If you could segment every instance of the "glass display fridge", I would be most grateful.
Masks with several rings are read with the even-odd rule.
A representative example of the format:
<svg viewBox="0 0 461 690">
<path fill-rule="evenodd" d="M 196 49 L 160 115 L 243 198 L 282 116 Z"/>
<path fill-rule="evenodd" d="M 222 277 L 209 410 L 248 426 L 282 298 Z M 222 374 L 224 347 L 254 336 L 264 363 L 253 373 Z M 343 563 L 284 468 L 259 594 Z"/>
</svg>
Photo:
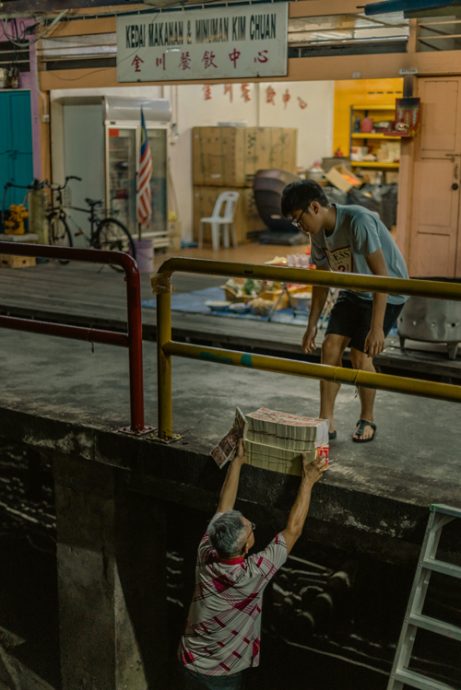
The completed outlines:
<svg viewBox="0 0 461 690">
<path fill-rule="evenodd" d="M 142 229 L 142 239 L 152 238 L 154 248 L 168 247 L 168 191 L 167 187 L 168 173 L 167 137 L 171 112 L 169 102 L 164 99 L 145 100 L 116 97 L 105 97 L 105 158 L 106 182 L 105 187 L 106 205 L 112 214 L 128 227 L 134 238 L 138 236 L 138 226 L 136 218 L 136 185 L 141 135 L 140 118 L 141 106 L 143 110 L 152 156 L 153 170 L 151 180 L 152 204 L 152 217 L 149 227 Z"/>
</svg>

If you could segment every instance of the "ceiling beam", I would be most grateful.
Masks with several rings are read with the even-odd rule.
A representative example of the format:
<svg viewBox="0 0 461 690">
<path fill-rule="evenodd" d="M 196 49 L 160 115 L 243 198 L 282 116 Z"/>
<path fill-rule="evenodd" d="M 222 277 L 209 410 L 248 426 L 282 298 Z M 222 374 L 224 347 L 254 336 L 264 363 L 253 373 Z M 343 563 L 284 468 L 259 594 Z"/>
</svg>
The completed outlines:
<svg viewBox="0 0 461 690">
<path fill-rule="evenodd" d="M 51 14 L 66 10 L 80 11 L 79 13 L 90 11 L 97 12 L 98 8 L 106 10 L 113 8 L 117 13 L 122 11 L 151 10 L 161 9 L 165 4 L 165 0 L 158 0 L 158 6 L 142 4 L 135 0 L 4 0 L 0 7 L 0 16 L 32 16 L 38 14 Z M 289 17 L 301 17 L 330 16 L 346 14 L 358 14 L 362 11 L 358 7 L 359 0 L 300 0 L 289 3 Z M 188 5 L 200 7 L 206 4 L 212 4 L 218 0 L 178 0 L 177 7 Z"/>
<path fill-rule="evenodd" d="M 36 15 L 58 13 L 63 11 L 84 8 L 94 8 L 125 5 L 127 10 L 131 9 L 131 5 L 139 7 L 139 2 L 135 3 L 134 0 L 5 0 L 0 5 L 0 17 L 6 17 L 25 16 L 30 17 Z"/>
<path fill-rule="evenodd" d="M 404 12 L 407 17 L 407 13 L 413 17 L 419 15 L 419 12 L 430 10 L 435 12 L 442 8 L 452 6 L 461 5 L 460 0 L 381 0 L 383 1 L 371 3 L 364 6 L 365 16 L 395 12 Z"/>
<path fill-rule="evenodd" d="M 360 4 L 359 0 L 299 0 L 294 2 L 289 2 L 289 14 L 290 18 L 312 17 L 323 16 L 329 16 L 349 14 L 360 14 L 362 11 L 359 6 Z"/>
<path fill-rule="evenodd" d="M 461 51 L 445 51 L 404 54 L 341 56 L 314 58 L 290 58 L 288 62 L 289 69 L 287 77 L 255 79 L 238 78 L 240 79 L 206 80 L 207 84 L 230 82 L 240 83 L 245 82 L 268 82 L 332 80 L 386 78 L 401 77 L 401 68 L 409 67 L 416 68 L 418 76 L 459 75 L 461 71 Z M 118 83 L 115 67 L 96 69 L 90 67 L 82 69 L 42 71 L 39 75 L 40 87 L 42 91 L 82 87 L 89 88 L 115 86 L 121 87 L 178 84 L 204 84 L 203 80 L 190 81 Z"/>
</svg>

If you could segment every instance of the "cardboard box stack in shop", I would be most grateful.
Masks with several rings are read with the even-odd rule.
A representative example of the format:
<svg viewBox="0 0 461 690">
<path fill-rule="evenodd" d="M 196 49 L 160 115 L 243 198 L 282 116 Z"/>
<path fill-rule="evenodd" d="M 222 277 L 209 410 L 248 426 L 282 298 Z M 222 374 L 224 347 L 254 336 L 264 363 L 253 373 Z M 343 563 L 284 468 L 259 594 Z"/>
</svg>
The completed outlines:
<svg viewBox="0 0 461 690">
<path fill-rule="evenodd" d="M 212 126 L 210 127 L 195 127 L 192 131 L 192 146 L 194 198 L 194 239 L 198 239 L 200 218 L 211 216 L 218 194 L 225 190 L 239 191 L 239 199 L 234 220 L 239 244 L 247 242 L 247 232 L 254 230 L 264 229 L 264 223 L 260 218 L 255 205 L 252 186 L 255 173 L 260 169 L 277 168 L 296 173 L 297 130 L 277 127 L 250 127 Z M 204 245 L 211 244 L 210 236 L 208 232 L 204 237 Z"/>
</svg>

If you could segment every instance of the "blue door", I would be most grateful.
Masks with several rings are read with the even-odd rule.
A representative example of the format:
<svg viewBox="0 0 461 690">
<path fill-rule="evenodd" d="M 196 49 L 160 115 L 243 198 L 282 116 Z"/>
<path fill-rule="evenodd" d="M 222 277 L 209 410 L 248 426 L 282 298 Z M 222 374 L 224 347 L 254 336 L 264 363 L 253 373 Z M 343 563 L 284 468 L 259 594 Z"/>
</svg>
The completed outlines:
<svg viewBox="0 0 461 690">
<path fill-rule="evenodd" d="M 27 186 L 33 182 L 33 175 L 32 129 L 30 95 L 30 91 L 0 92 L 0 191 L 2 195 L 2 210 L 7 209 L 11 203 L 17 204 L 26 202 L 26 190 L 9 189 L 4 194 L 4 185 L 8 182 Z"/>
</svg>

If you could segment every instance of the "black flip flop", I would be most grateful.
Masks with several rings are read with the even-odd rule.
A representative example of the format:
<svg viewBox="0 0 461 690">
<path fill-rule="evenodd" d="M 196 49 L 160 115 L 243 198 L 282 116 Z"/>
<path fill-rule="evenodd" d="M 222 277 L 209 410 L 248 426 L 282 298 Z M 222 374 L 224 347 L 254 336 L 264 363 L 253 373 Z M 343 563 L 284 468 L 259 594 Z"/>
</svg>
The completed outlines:
<svg viewBox="0 0 461 690">
<path fill-rule="evenodd" d="M 354 433 L 358 435 L 358 438 L 353 436 L 352 440 L 357 443 L 364 443 L 371 442 L 374 438 L 376 434 L 377 430 L 376 424 L 368 420 L 364 419 L 359 419 L 356 425 L 356 428 Z M 371 437 L 364 439 L 360 438 L 363 436 L 365 428 L 367 425 L 371 427 L 374 433 Z"/>
<path fill-rule="evenodd" d="M 328 433 L 328 437 L 329 441 L 335 440 L 337 437 L 337 432 L 336 430 L 334 431 L 329 431 Z"/>
</svg>

